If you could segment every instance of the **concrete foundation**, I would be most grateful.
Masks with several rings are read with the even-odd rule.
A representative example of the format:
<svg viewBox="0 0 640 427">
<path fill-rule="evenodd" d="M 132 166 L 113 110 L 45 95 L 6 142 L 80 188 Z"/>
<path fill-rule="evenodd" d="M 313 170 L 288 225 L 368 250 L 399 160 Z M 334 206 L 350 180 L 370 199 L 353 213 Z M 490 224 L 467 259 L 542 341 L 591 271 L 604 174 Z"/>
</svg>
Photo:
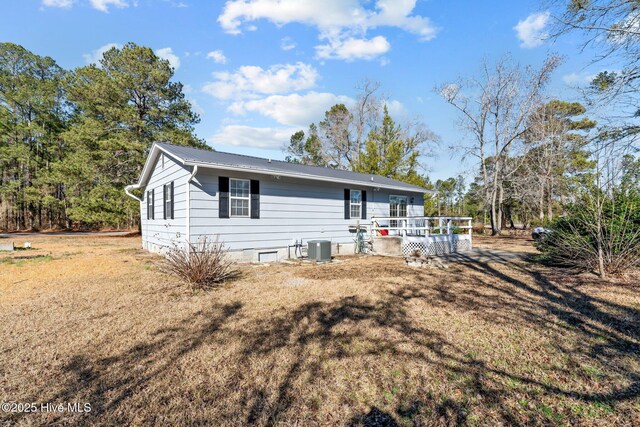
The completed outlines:
<svg viewBox="0 0 640 427">
<path fill-rule="evenodd" d="M 251 249 L 229 251 L 228 255 L 231 260 L 241 263 L 262 262 L 277 262 L 289 259 L 297 259 L 296 248 L 292 247 L 281 247 L 257 249 L 249 248 Z M 331 248 L 331 252 L 332 256 L 353 254 L 355 249 L 355 243 L 332 243 Z M 142 248 L 151 252 L 163 255 L 169 250 L 169 246 L 164 246 L 142 241 Z M 306 241 L 302 252 L 306 255 Z"/>
<path fill-rule="evenodd" d="M 377 255 L 394 256 L 402 256 L 402 236 L 377 236 L 372 239 L 372 252 Z"/>
</svg>

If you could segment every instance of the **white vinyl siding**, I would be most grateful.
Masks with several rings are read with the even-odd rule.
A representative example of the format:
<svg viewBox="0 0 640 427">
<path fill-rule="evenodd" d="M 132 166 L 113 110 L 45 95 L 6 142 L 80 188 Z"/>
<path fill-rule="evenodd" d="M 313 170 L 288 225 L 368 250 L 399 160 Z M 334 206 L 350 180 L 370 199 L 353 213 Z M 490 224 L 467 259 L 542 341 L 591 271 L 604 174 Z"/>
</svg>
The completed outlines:
<svg viewBox="0 0 640 427">
<path fill-rule="evenodd" d="M 244 172 L 220 172 L 213 169 L 200 169 L 191 186 L 191 217 L 190 221 L 191 241 L 196 242 L 202 236 L 219 236 L 226 247 L 233 251 L 249 249 L 285 248 L 297 240 L 302 240 L 306 246 L 306 240 L 323 239 L 342 244 L 354 244 L 355 235 L 349 232 L 349 226 L 357 223 L 368 224 L 372 215 L 383 217 L 389 217 L 389 191 L 384 189 L 364 188 L 367 192 L 367 220 L 361 220 L 361 216 L 344 219 L 344 184 L 332 183 Z M 218 214 L 219 198 L 218 175 L 230 177 L 230 188 L 232 179 L 255 179 L 260 181 L 260 219 L 234 217 L 221 219 Z M 413 216 L 423 216 L 423 198 L 421 193 L 409 193 L 415 202 L 409 206 L 409 214 Z"/>
<path fill-rule="evenodd" d="M 145 189 L 145 193 L 147 198 L 146 202 L 151 202 L 152 208 L 151 219 L 147 219 L 147 203 L 140 203 L 142 221 L 141 226 L 143 247 L 156 252 L 161 250 L 186 241 L 186 194 L 187 182 L 190 172 L 176 161 L 169 155 L 164 154 L 164 168 L 162 164 L 162 160 L 159 155 Z M 174 218 L 163 219 L 164 200 L 163 195 L 163 186 L 174 182 L 173 201 L 172 199 Z M 150 201 L 148 195 L 150 191 L 156 196 Z"/>
</svg>

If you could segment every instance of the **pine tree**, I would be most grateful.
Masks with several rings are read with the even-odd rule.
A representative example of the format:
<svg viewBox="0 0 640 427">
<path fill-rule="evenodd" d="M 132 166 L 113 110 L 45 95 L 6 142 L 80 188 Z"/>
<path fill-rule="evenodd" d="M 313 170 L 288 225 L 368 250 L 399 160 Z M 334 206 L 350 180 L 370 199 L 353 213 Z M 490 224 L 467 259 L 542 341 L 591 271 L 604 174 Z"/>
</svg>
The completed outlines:
<svg viewBox="0 0 640 427">
<path fill-rule="evenodd" d="M 60 186 L 51 181 L 52 166 L 62 157 L 62 144 L 60 136 L 66 125 L 66 113 L 62 83 L 65 72 L 53 59 L 36 55 L 20 46 L 12 43 L 0 43 L 0 205 L 2 209 L 0 227 L 7 229 L 19 229 L 43 227 L 58 221 L 65 216 L 63 198 Z"/>
<path fill-rule="evenodd" d="M 376 174 L 395 179 L 418 183 L 423 179 L 417 174 L 419 152 L 418 148 L 419 142 L 418 138 L 407 137 L 400 126 L 395 124 L 385 104 L 381 126 L 369 133 L 364 152 L 360 157 L 360 161 L 356 169 L 358 172 Z"/>
<path fill-rule="evenodd" d="M 205 148 L 205 144 L 193 136 L 193 126 L 199 119 L 184 96 L 181 83 L 171 81 L 174 72 L 168 62 L 157 57 L 151 49 L 130 43 L 119 49 L 115 47 L 104 53 L 100 66 L 92 65 L 76 69 L 67 79 L 68 97 L 75 107 L 72 126 L 63 136 L 70 149 L 66 160 L 58 169 L 67 189 L 70 203 L 69 216 L 73 220 L 88 224 L 121 226 L 130 225 L 138 209 L 137 203 L 124 195 L 123 187 L 137 180 L 148 152 L 153 142 L 159 141 Z"/>
</svg>

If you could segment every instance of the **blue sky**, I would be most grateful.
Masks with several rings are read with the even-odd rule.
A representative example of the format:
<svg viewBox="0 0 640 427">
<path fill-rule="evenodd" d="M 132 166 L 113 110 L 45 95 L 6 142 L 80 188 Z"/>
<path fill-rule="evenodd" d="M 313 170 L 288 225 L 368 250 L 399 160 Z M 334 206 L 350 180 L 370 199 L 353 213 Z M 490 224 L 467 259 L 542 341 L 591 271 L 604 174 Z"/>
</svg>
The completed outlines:
<svg viewBox="0 0 640 427">
<path fill-rule="evenodd" d="M 320 120 L 325 110 L 336 102 L 349 103 L 357 94 L 356 85 L 364 79 L 380 81 L 382 93 L 388 98 L 392 115 L 399 120 L 418 117 L 442 139 L 438 156 L 423 159 L 431 179 L 443 179 L 460 173 L 469 174 L 474 170 L 472 162 L 463 163 L 459 155 L 446 148 L 467 138 L 458 128 L 456 112 L 433 92 L 434 86 L 477 73 L 482 58 L 494 60 L 509 52 L 519 63 L 539 66 L 550 52 L 565 55 L 565 61 L 555 74 L 549 90 L 556 97 L 568 100 L 580 100 L 574 86 L 583 84 L 605 65 L 590 65 L 594 53 L 580 50 L 581 40 L 572 35 L 553 41 L 543 39 L 553 18 L 536 1 L 340 0 L 232 0 L 228 1 L 194 0 L 4 0 L 0 6 L 0 40 L 17 43 L 38 54 L 50 56 L 66 69 L 82 66 L 96 59 L 105 46 L 120 45 L 130 41 L 150 47 L 175 65 L 175 79 L 184 83 L 187 96 L 203 119 L 195 130 L 216 149 L 273 158 L 284 158 L 282 148 L 293 131 L 306 128 L 310 122 Z"/>
</svg>

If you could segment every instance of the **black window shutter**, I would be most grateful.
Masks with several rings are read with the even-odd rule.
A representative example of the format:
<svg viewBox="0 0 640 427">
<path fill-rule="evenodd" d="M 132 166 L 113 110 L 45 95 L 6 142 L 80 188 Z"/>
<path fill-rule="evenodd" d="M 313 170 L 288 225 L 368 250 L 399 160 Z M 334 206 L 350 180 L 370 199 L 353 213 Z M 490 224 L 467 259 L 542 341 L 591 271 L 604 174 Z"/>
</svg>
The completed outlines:
<svg viewBox="0 0 640 427">
<path fill-rule="evenodd" d="M 260 218 L 260 188 L 258 180 L 250 180 L 251 206 L 251 212 L 250 214 L 251 218 Z"/>
<path fill-rule="evenodd" d="M 168 188 L 166 184 L 164 185 L 163 186 L 163 219 L 167 220 L 167 190 Z"/>
<path fill-rule="evenodd" d="M 346 219 L 350 219 L 350 190 L 348 189 L 344 189 L 344 218 Z"/>
<path fill-rule="evenodd" d="M 170 185 L 171 204 L 170 205 L 170 213 L 171 219 L 174 219 L 174 202 L 175 204 L 174 195 L 174 182 L 172 181 Z"/>
<path fill-rule="evenodd" d="M 151 219 L 154 220 L 155 218 L 155 189 L 152 189 L 151 192 Z"/>
<path fill-rule="evenodd" d="M 229 218 L 229 177 L 219 177 L 219 218 Z"/>
<path fill-rule="evenodd" d="M 367 192 L 363 190 L 361 192 L 361 219 L 366 219 L 367 217 Z"/>
</svg>

